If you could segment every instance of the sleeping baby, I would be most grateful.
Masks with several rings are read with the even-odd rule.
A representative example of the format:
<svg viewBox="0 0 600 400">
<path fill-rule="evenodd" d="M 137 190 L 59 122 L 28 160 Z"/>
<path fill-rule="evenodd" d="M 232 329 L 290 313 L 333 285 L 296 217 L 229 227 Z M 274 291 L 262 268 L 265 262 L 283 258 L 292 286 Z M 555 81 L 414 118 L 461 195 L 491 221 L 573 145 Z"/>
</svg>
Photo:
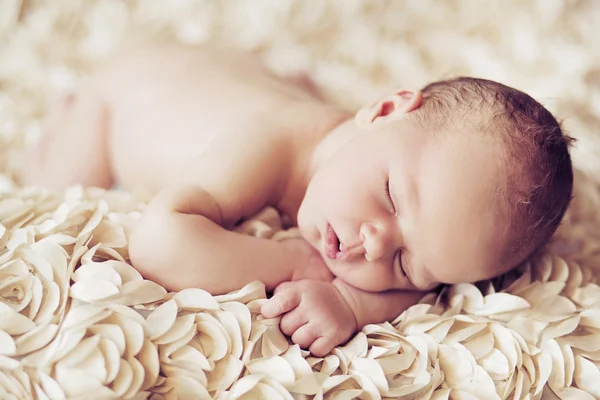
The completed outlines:
<svg viewBox="0 0 600 400">
<path fill-rule="evenodd" d="M 24 183 L 61 189 L 73 184 L 109 188 L 116 185 L 150 200 L 130 238 L 130 260 L 143 276 L 173 291 L 197 286 L 217 295 L 235 290 L 254 280 L 261 280 L 273 295 L 260 309 L 265 318 L 280 317 L 281 330 L 313 355 L 321 357 L 368 324 L 389 321 L 420 299 L 424 292 L 439 285 L 485 280 L 506 272 L 522 262 L 554 233 L 571 199 L 573 174 L 568 148 L 570 140 L 550 113 L 527 94 L 493 81 L 473 78 L 459 78 L 432 83 L 422 89 L 396 89 L 352 115 L 325 101 L 308 81 L 281 77 L 269 72 L 254 55 L 218 48 L 168 44 L 139 47 L 115 56 L 90 76 L 77 93 L 61 102 L 29 160 Z M 235 233 L 233 228 L 271 205 L 300 229 L 302 237 L 276 241 Z"/>
</svg>

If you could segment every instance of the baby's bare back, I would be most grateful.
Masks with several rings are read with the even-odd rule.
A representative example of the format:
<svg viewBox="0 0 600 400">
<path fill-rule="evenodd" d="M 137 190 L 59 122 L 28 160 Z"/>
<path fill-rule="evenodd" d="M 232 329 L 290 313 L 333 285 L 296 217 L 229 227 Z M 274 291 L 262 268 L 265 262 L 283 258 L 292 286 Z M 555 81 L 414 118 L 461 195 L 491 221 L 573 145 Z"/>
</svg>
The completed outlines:
<svg viewBox="0 0 600 400">
<path fill-rule="evenodd" d="M 107 105 L 109 115 L 106 130 L 107 149 L 112 172 L 116 181 L 124 188 L 151 197 L 165 187 L 181 180 L 201 185 L 212 184 L 206 180 L 222 182 L 233 174 L 244 174 L 258 152 L 262 155 L 262 168 L 273 169 L 282 161 L 276 155 L 282 153 L 278 148 L 287 135 L 301 133 L 306 120 L 300 113 L 285 113 L 286 109 L 294 108 L 301 103 L 315 103 L 316 99 L 300 88 L 269 73 L 252 54 L 209 48 L 189 48 L 173 45 L 146 48 L 115 58 L 91 80 Z M 268 174 L 243 178 L 254 180 L 258 188 L 262 179 L 269 179 Z"/>
</svg>

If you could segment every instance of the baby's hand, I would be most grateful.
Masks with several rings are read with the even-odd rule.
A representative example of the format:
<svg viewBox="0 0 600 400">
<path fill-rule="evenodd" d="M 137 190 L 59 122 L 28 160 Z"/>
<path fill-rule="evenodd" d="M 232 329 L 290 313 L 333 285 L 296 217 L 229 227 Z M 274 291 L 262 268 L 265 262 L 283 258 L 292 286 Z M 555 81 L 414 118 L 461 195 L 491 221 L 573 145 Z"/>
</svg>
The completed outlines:
<svg viewBox="0 0 600 400">
<path fill-rule="evenodd" d="M 305 349 L 309 349 L 312 355 L 319 357 L 325 356 L 336 346 L 346 342 L 357 329 L 357 323 L 353 312 L 339 291 L 332 283 L 318 280 L 302 280 L 291 282 L 284 282 L 275 289 L 274 296 L 262 305 L 261 312 L 264 317 L 272 318 L 285 313 L 280 322 L 280 328 L 283 333 L 291 337 L 292 341 Z"/>
<path fill-rule="evenodd" d="M 328 268 L 320 253 L 307 241 L 301 237 L 284 240 L 282 243 L 296 254 L 295 259 L 297 260 L 297 264 L 294 268 L 294 272 L 291 280 L 295 281 L 307 279 L 313 279 L 331 282 L 335 277 Z"/>
</svg>

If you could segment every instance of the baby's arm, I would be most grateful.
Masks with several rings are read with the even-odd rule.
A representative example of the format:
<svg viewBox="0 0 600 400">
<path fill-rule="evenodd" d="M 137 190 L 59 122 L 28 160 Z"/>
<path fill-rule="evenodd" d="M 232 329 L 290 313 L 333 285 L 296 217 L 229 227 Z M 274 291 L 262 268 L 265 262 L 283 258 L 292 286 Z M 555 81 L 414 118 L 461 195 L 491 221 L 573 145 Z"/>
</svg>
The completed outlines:
<svg viewBox="0 0 600 400">
<path fill-rule="evenodd" d="M 352 310 L 355 317 L 358 331 L 368 324 L 381 323 L 395 319 L 398 315 L 411 306 L 417 303 L 426 293 L 416 291 L 394 290 L 383 292 L 368 292 L 360 290 L 337 278 L 332 283 L 339 291 Z"/>
<path fill-rule="evenodd" d="M 261 280 L 270 291 L 281 282 L 292 279 L 295 267 L 302 262 L 296 250 L 282 242 L 248 236 L 230 231 L 222 227 L 235 222 L 229 220 L 232 215 L 224 215 L 220 206 L 208 192 L 201 188 L 188 186 L 178 189 L 166 190 L 151 201 L 131 235 L 129 251 L 132 263 L 146 279 L 150 279 L 162 285 L 169 290 L 174 291 L 192 287 L 202 288 L 214 294 L 226 293 L 237 289 L 254 280 Z"/>
</svg>

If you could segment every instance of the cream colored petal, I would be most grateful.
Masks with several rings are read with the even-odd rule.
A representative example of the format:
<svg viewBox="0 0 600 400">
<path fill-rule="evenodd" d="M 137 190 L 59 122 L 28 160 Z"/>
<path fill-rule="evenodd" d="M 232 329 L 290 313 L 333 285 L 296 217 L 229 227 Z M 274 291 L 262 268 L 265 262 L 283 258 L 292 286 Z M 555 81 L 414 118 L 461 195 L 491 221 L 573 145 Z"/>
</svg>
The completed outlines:
<svg viewBox="0 0 600 400">
<path fill-rule="evenodd" d="M 127 305 L 135 305 L 148 303 L 161 300 L 167 293 L 166 289 L 152 281 L 146 280 L 140 281 L 131 281 L 126 283 L 121 286 L 119 295 L 110 298 L 110 301 L 118 304 Z"/>
<path fill-rule="evenodd" d="M 22 259 L 27 262 L 34 267 L 36 272 L 42 275 L 45 279 L 49 281 L 53 281 L 54 271 L 52 266 L 50 262 L 39 253 L 31 249 L 23 249 L 20 253 Z"/>
<path fill-rule="evenodd" d="M 200 351 L 194 347 L 189 345 L 186 345 L 173 352 L 170 356 L 170 364 L 177 365 L 197 365 L 199 369 L 204 370 L 212 370 L 213 367 L 204 354 Z"/>
<path fill-rule="evenodd" d="M 122 283 L 121 276 L 112 268 L 104 263 L 88 263 L 90 264 L 83 265 L 76 270 L 72 276 L 72 279 L 74 282 L 85 281 L 96 279 L 104 280 L 109 282 L 116 286 L 120 286 Z"/>
<path fill-rule="evenodd" d="M 51 244 L 61 246 L 66 246 L 74 244 L 77 241 L 74 237 L 64 234 L 57 233 L 43 238 L 31 246 L 38 252 L 37 246 L 42 245 Z"/>
<path fill-rule="evenodd" d="M 108 395 L 107 398 L 114 398 L 114 395 L 111 390 L 105 387 L 102 382 L 84 370 L 76 368 L 69 368 L 58 366 L 55 367 L 55 378 L 64 391 L 67 398 L 73 398 L 87 396 L 92 393 L 100 398 L 104 395 Z"/>
<path fill-rule="evenodd" d="M 140 362 L 135 358 L 128 358 L 127 361 L 131 367 L 133 375 L 131 383 L 129 388 L 122 397 L 126 397 L 125 398 L 133 396 L 135 393 L 139 392 L 144 382 L 144 376 L 145 372 L 144 368 Z"/>
<path fill-rule="evenodd" d="M 88 328 L 88 331 L 90 334 L 97 335 L 110 341 L 115 344 L 121 356 L 125 352 L 126 342 L 124 334 L 119 325 L 113 324 L 104 324 L 96 324 Z"/>
<path fill-rule="evenodd" d="M 311 376 L 314 374 L 312 368 L 303 356 L 302 351 L 298 345 L 296 344 L 290 346 L 281 356 L 289 364 L 293 371 L 296 381 L 304 377 Z"/>
<path fill-rule="evenodd" d="M 464 342 L 463 344 L 472 354 L 477 360 L 483 357 L 491 352 L 493 348 L 495 343 L 493 333 L 492 335 L 491 331 L 483 334 L 478 335 L 476 337 Z"/>
<path fill-rule="evenodd" d="M 60 385 L 52 378 L 48 375 L 42 371 L 38 371 L 38 376 L 44 393 L 49 399 L 56 400 L 67 400 L 64 392 Z"/>
<path fill-rule="evenodd" d="M 504 354 L 497 349 L 493 349 L 490 353 L 478 360 L 480 364 L 490 376 L 492 379 L 499 380 L 503 380 L 508 379 L 509 375 L 512 371 L 509 366 L 509 363 L 507 359 Z"/>
<path fill-rule="evenodd" d="M 506 293 L 494 293 L 496 294 L 489 295 L 484 298 L 484 303 L 480 309 L 469 311 L 477 315 L 483 315 L 487 316 L 497 314 L 508 312 L 513 312 L 527 309 L 531 306 L 527 301 L 522 298 Z"/>
<path fill-rule="evenodd" d="M 156 338 L 151 338 L 155 344 L 159 345 L 164 344 L 175 341 L 188 334 L 191 330 L 195 330 L 195 315 L 189 314 L 180 317 L 176 319 L 172 326 L 165 333 L 160 336 Z"/>
<path fill-rule="evenodd" d="M 567 344 L 558 342 L 565 362 L 564 365 L 564 375 L 565 377 L 564 386 L 567 387 L 571 386 L 572 384 L 575 365 L 574 355 L 571 347 Z"/>
<path fill-rule="evenodd" d="M 174 299 L 180 309 L 196 312 L 206 310 L 219 310 L 220 308 L 218 303 L 211 294 L 201 289 L 195 288 L 188 288 L 177 293 L 174 297 Z"/>
<path fill-rule="evenodd" d="M 416 376 L 428 368 L 428 343 L 425 338 L 418 336 L 414 335 L 412 336 L 407 336 L 406 339 L 417 351 L 416 356 L 416 361 L 409 369 L 404 372 L 404 375 L 411 376 Z M 466 353 L 466 349 L 462 346 L 458 344 L 454 346 L 462 351 Z M 474 360 L 471 361 L 474 363 Z"/>
<path fill-rule="evenodd" d="M 283 358 L 275 355 L 274 357 L 264 358 L 253 360 L 247 363 L 246 366 L 248 370 L 251 374 L 261 374 L 269 377 L 283 384 L 284 386 L 293 383 L 295 380 L 295 375 L 293 370 L 286 360 Z"/>
<path fill-rule="evenodd" d="M 226 330 L 231 342 L 231 347 L 229 351 L 234 357 L 240 358 L 243 353 L 243 349 L 245 340 L 242 338 L 242 334 L 240 328 L 239 322 L 235 314 L 225 311 L 218 311 L 213 313 L 213 314 L 220 322 L 223 328 Z"/>
<path fill-rule="evenodd" d="M 124 231 L 122 227 L 108 220 L 102 220 L 97 227 L 93 230 L 92 240 L 90 244 L 93 245 L 100 243 L 104 246 L 115 248 L 120 248 L 126 246 L 128 242 L 127 241 Z"/>
<path fill-rule="evenodd" d="M 305 376 L 288 385 L 284 386 L 297 397 L 298 394 L 303 395 L 313 395 L 318 394 L 323 384 L 328 377 L 328 375 L 323 373 L 313 373 L 313 374 Z"/>
<path fill-rule="evenodd" d="M 556 391 L 559 399 L 566 399 L 587 400 L 595 400 L 594 396 L 581 390 L 577 388 L 571 388 L 564 388 Z"/>
<path fill-rule="evenodd" d="M 582 310 L 580 314 L 581 319 L 580 322 L 580 326 L 589 328 L 600 329 L 600 310 Z"/>
<path fill-rule="evenodd" d="M 469 356 L 473 356 L 467 351 L 461 351 L 459 345 L 455 345 L 452 346 L 440 345 L 439 352 L 439 356 L 440 366 L 448 384 L 454 387 L 459 387 L 473 380 L 473 376 L 475 372 L 476 363 Z"/>
<path fill-rule="evenodd" d="M 121 283 L 124 284 L 135 281 L 142 281 L 143 279 L 142 275 L 132 266 L 130 264 L 120 261 L 112 260 L 108 260 L 101 263 L 100 264 L 108 267 L 114 271 L 119 274 Z"/>
<path fill-rule="evenodd" d="M 478 323 L 457 321 L 455 320 L 453 325 L 448 334 L 441 342 L 445 344 L 451 344 L 457 342 L 462 342 L 468 340 L 472 336 L 476 334 L 488 326 L 486 323 Z"/>
<path fill-rule="evenodd" d="M 266 330 L 261 339 L 261 344 L 260 349 L 262 356 L 267 357 L 278 355 L 280 355 L 289 348 L 289 344 L 288 339 L 283 335 L 277 326 L 272 326 Z"/>
<path fill-rule="evenodd" d="M 220 303 L 236 301 L 245 304 L 251 301 L 259 298 L 264 299 L 266 298 L 266 293 L 264 284 L 259 281 L 253 281 L 237 291 L 222 295 L 214 296 L 215 300 Z"/>
<path fill-rule="evenodd" d="M 275 381 L 271 379 L 265 377 L 256 385 L 255 389 L 256 393 L 259 398 L 270 399 L 293 400 L 293 397 L 289 393 L 282 385 Z"/>
<path fill-rule="evenodd" d="M 119 321 L 123 319 L 127 319 L 143 326 L 146 322 L 145 318 L 140 314 L 140 310 L 136 308 L 133 308 L 119 304 L 114 303 L 107 305 L 107 308 L 114 311 L 113 316 L 116 317 L 116 321 Z"/>
<path fill-rule="evenodd" d="M 240 360 L 228 354 L 224 358 L 218 361 L 215 365 L 215 369 L 207 374 L 208 383 L 207 387 L 210 392 L 221 393 L 230 387 L 240 376 L 244 367 L 244 363 Z"/>
<path fill-rule="evenodd" d="M 221 308 L 225 311 L 232 313 L 236 318 L 238 322 L 238 326 L 241 333 L 240 339 L 244 342 L 248 340 L 250 336 L 251 327 L 252 323 L 252 317 L 250 312 L 246 306 L 238 302 L 225 302 L 221 304 Z M 227 330 L 230 331 L 230 327 L 226 327 Z"/>
<path fill-rule="evenodd" d="M 575 289 L 570 299 L 576 303 L 584 308 L 590 307 L 597 302 L 600 297 L 600 287 L 594 283 L 590 283 Z"/>
<path fill-rule="evenodd" d="M 231 342 L 227 333 L 221 324 L 206 320 L 197 322 L 197 328 L 200 341 L 207 357 L 212 360 L 219 360 L 225 356 L 231 347 Z"/>
<path fill-rule="evenodd" d="M 0 391 L 2 388 L 12 396 L 12 399 L 17 400 L 33 398 L 30 389 L 32 382 L 27 373 L 22 368 L 15 368 L 10 371 L 0 371 Z"/>
<path fill-rule="evenodd" d="M 575 369 L 573 377 L 575 383 L 579 389 L 588 393 L 596 398 L 600 398 L 600 371 L 598 365 L 580 356 L 576 356 L 574 360 Z"/>
<path fill-rule="evenodd" d="M 51 361 L 55 362 L 62 358 L 66 355 L 78 345 L 87 333 L 87 328 L 75 328 L 77 329 L 61 330 L 52 344 L 57 346 L 50 356 L 51 357 Z M 49 346 L 45 349 L 47 349 L 55 346 Z"/>
<path fill-rule="evenodd" d="M 522 364 L 524 369 L 524 373 L 528 374 L 528 379 L 531 383 L 533 387 L 536 383 L 537 375 L 536 367 L 532 358 L 527 354 L 523 354 L 522 358 L 523 362 Z"/>
<path fill-rule="evenodd" d="M 1 330 L 12 336 L 19 335 L 30 331 L 35 328 L 35 323 L 28 318 L 14 311 L 9 307 L 4 305 L 4 303 L 0 302 L 0 330 Z"/>
<path fill-rule="evenodd" d="M 550 275 L 548 278 L 549 281 L 556 281 L 563 282 L 567 280 L 569 275 L 569 269 L 566 260 L 557 256 L 552 257 L 552 266 L 552 270 Z"/>
<path fill-rule="evenodd" d="M 16 345 L 12 337 L 4 331 L 0 330 L 0 355 L 11 356 L 16 354 Z"/>
<path fill-rule="evenodd" d="M 545 339 L 561 337 L 569 334 L 573 332 L 578 327 L 580 320 L 580 315 L 573 315 L 573 316 L 566 318 L 560 322 L 551 324 L 543 331 L 542 337 L 545 341 Z"/>
<path fill-rule="evenodd" d="M 202 400 L 205 399 L 210 400 L 211 397 L 206 388 L 199 383 L 191 377 L 180 376 L 166 378 L 167 380 L 172 387 L 178 398 L 187 399 L 185 398 Z"/>
<path fill-rule="evenodd" d="M 413 319 L 409 322 L 402 325 L 402 331 L 407 335 L 426 332 L 434 328 L 438 325 L 444 323 L 444 320 L 439 318 L 440 317 L 436 315 L 432 315 L 428 314 Z M 453 320 L 450 320 L 451 325 Z"/>
<path fill-rule="evenodd" d="M 374 385 L 378 391 L 383 392 L 389 390 L 388 382 L 387 382 L 384 371 L 380 364 L 375 360 L 370 359 L 366 358 L 355 358 L 351 363 L 348 371 L 352 374 L 362 374 L 375 384 Z"/>
<path fill-rule="evenodd" d="M 59 319 L 59 311 L 61 306 L 60 302 L 62 296 L 60 287 L 54 282 L 45 282 L 42 288 L 42 294 L 38 295 L 41 297 L 41 302 L 40 307 L 34 317 L 34 320 L 38 325 L 50 322 L 56 322 L 55 318 Z"/>
<path fill-rule="evenodd" d="M 58 326 L 54 324 L 50 324 L 46 325 L 41 325 L 22 335 L 18 338 L 15 341 L 17 347 L 15 355 L 24 355 L 39 349 L 48 344 L 55 337 L 58 330 Z"/>
<path fill-rule="evenodd" d="M 382 357 L 377 358 L 377 361 L 380 365 L 386 375 L 391 375 L 398 374 L 404 371 L 410 367 L 414 361 L 415 352 L 411 353 L 404 353 L 398 354 Z"/>
<path fill-rule="evenodd" d="M 568 344 L 573 347 L 588 352 L 595 352 L 600 350 L 600 342 L 598 339 L 598 333 L 590 333 L 592 334 L 572 335 L 561 338 L 561 341 Z"/>
<path fill-rule="evenodd" d="M 199 341 L 197 337 L 197 332 L 190 331 L 184 336 L 179 339 L 172 342 L 166 343 L 168 344 L 158 346 L 159 356 L 161 362 L 169 363 L 171 354 L 186 345 L 190 345 L 200 349 L 204 355 L 205 349 L 200 344 L 196 345 Z"/>
<path fill-rule="evenodd" d="M 18 360 L 11 357 L 4 356 L 0 354 L 0 368 L 3 368 L 9 370 L 14 370 L 20 367 L 20 364 Z M 0 369 L 0 374 L 2 374 L 2 372 Z"/>
<path fill-rule="evenodd" d="M 230 390 L 226 392 L 227 396 L 225 398 L 229 400 L 236 400 L 249 393 L 259 383 L 263 376 L 258 374 L 254 375 L 250 374 L 241 378 L 234 384 Z"/>
<path fill-rule="evenodd" d="M 60 296 L 59 290 L 54 282 L 45 281 L 47 289 L 50 292 L 48 296 L 44 296 L 44 289 L 41 280 L 36 276 L 32 281 L 32 286 L 30 287 L 31 297 L 28 306 L 28 317 L 39 324 L 45 324 L 50 322 L 49 317 L 51 320 L 51 315 L 58 305 Z M 41 314 L 37 314 L 44 300 L 46 300 L 44 309 Z"/>
<path fill-rule="evenodd" d="M 57 362 L 57 365 L 61 365 L 65 368 L 74 368 L 78 365 L 84 362 L 84 360 L 91 356 L 95 349 L 96 350 L 101 339 L 99 335 L 94 335 L 96 336 L 91 336 L 84 339 L 76 346 Z"/>
<path fill-rule="evenodd" d="M 136 356 L 145 371 L 144 375 L 144 379 L 141 386 L 141 390 L 146 390 L 155 385 L 157 379 L 159 374 L 160 364 L 157 348 L 149 340 L 145 340 Z"/>
<path fill-rule="evenodd" d="M 123 359 L 119 359 L 119 366 L 117 375 L 112 383 L 110 387 L 121 399 L 123 396 L 129 389 L 132 383 L 133 379 L 133 373 L 132 368 L 128 362 Z"/>
<path fill-rule="evenodd" d="M 517 315 L 506 325 L 518 333 L 529 342 L 533 342 L 537 341 L 540 336 L 541 332 L 550 324 L 545 321 L 539 321 L 532 317 L 528 315 Z"/>
<path fill-rule="evenodd" d="M 384 347 L 380 347 L 371 343 L 368 344 L 370 344 L 370 348 L 368 350 L 367 354 L 367 358 L 377 359 L 388 356 L 394 354 L 388 350 L 388 349 Z"/>
<path fill-rule="evenodd" d="M 107 385 L 114 381 L 114 380 L 118 374 L 120 365 L 121 355 L 118 348 L 114 343 L 109 340 L 105 339 L 101 339 L 98 345 L 101 353 L 104 360 L 104 365 L 106 369 L 106 376 L 103 384 Z"/>
<path fill-rule="evenodd" d="M 89 355 L 78 364 L 73 367 L 86 371 L 90 375 L 94 377 L 104 384 L 107 380 L 107 371 L 104 358 L 102 353 L 99 347 L 95 347 Z M 57 363 L 57 366 L 62 366 L 62 363 Z"/>
<path fill-rule="evenodd" d="M 177 307 L 177 303 L 173 300 L 169 300 L 161 305 L 149 315 L 146 321 L 146 328 L 149 338 L 153 340 L 166 333 L 174 324 L 176 320 L 178 308 Z"/>
<path fill-rule="evenodd" d="M 119 294 L 119 288 L 114 284 L 109 281 L 97 279 L 97 280 L 80 281 L 75 283 L 71 286 L 70 293 L 71 297 L 82 301 L 91 303 L 103 300 Z"/>
<path fill-rule="evenodd" d="M 113 315 L 105 319 L 104 322 L 118 325 L 123 333 L 125 341 L 125 351 L 123 355 L 127 357 L 131 357 L 137 355 L 141 348 L 144 342 L 145 333 L 144 332 L 144 327 L 145 321 L 141 324 L 133 320 L 126 317 L 117 316 L 113 314 Z"/>
<path fill-rule="evenodd" d="M 548 296 L 543 303 L 537 304 L 534 309 L 537 313 L 546 314 L 550 316 L 563 316 L 571 314 L 576 312 L 576 307 L 574 303 L 570 300 L 565 297 L 561 296 Z"/>
<path fill-rule="evenodd" d="M 537 355 L 532 358 L 536 366 L 536 379 L 534 383 L 536 388 L 534 392 L 536 395 L 542 392 L 543 389 L 550 377 L 552 370 L 552 359 L 550 354 L 544 352 Z"/>
<path fill-rule="evenodd" d="M 551 363 L 552 367 L 550 376 L 548 380 L 549 386 L 554 390 L 560 389 L 564 387 L 565 377 L 564 367 L 565 363 L 563 355 L 559 345 L 555 340 L 548 340 L 542 343 L 541 349 L 546 352 L 547 352 L 551 359 Z"/>
<path fill-rule="evenodd" d="M 490 324 L 490 328 L 495 340 L 495 346 L 506 359 L 507 364 L 506 366 L 509 371 L 514 370 L 517 366 L 519 357 L 518 353 L 520 349 L 516 345 L 516 340 L 511 332 L 499 324 Z"/>
</svg>

